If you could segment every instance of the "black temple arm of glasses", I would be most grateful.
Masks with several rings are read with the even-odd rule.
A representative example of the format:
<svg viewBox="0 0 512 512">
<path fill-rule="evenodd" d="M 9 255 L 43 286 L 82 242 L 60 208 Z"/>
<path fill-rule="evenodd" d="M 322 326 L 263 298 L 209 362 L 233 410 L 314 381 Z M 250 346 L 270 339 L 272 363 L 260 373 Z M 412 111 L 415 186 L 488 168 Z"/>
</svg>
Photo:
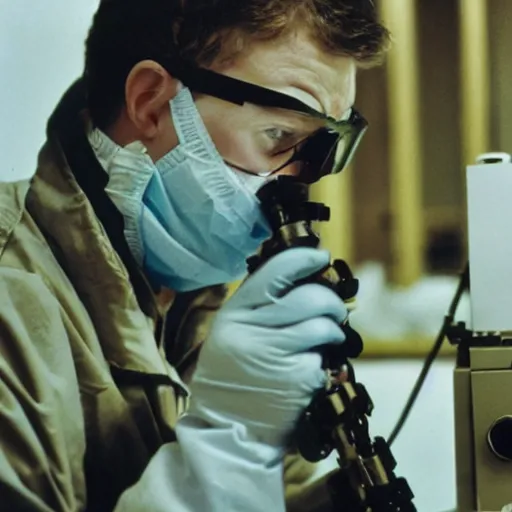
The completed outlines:
<svg viewBox="0 0 512 512">
<path fill-rule="evenodd" d="M 203 68 L 198 67 L 183 61 L 175 61 L 164 66 L 170 74 L 177 78 L 193 91 L 209 95 L 241 106 L 248 102 L 257 105 L 266 107 L 287 109 L 322 118 L 327 116 L 313 109 L 299 100 L 284 94 Z"/>
</svg>

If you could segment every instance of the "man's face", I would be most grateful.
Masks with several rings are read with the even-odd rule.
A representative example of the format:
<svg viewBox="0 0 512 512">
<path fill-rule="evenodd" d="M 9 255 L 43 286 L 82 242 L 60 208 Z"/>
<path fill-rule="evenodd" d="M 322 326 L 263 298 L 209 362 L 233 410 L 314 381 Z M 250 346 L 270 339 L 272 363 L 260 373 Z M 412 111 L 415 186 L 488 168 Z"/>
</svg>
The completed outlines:
<svg viewBox="0 0 512 512">
<path fill-rule="evenodd" d="M 337 120 L 345 119 L 355 99 L 356 63 L 353 58 L 333 55 L 320 48 L 306 30 L 298 30 L 284 37 L 268 41 L 247 41 L 243 50 L 228 60 L 222 56 L 209 68 L 218 73 L 292 96 L 313 108 Z M 299 162 L 283 167 L 289 161 L 304 140 L 321 128 L 325 128 L 325 121 L 289 110 L 263 107 L 248 103 L 242 106 L 207 95 L 195 95 L 196 105 L 217 149 L 229 166 L 263 175 L 281 168 L 281 173 L 296 174 L 300 171 Z M 168 102 L 178 92 L 178 80 L 169 75 L 156 61 L 143 61 L 135 66 L 127 80 L 126 89 L 126 109 L 108 134 L 119 144 L 123 146 L 135 140 L 142 140 L 154 162 L 158 160 L 179 144 L 172 120 Z"/>
<path fill-rule="evenodd" d="M 228 62 L 213 63 L 211 70 L 287 94 L 336 119 L 341 119 L 353 105 L 355 98 L 356 64 L 353 58 L 336 56 L 323 51 L 305 31 L 297 31 L 292 35 L 277 40 L 247 43 L 247 48 L 239 55 Z M 322 122 L 304 115 L 281 109 L 274 109 L 248 104 L 240 106 L 206 95 L 196 97 L 196 103 L 205 124 L 219 152 L 227 162 L 237 167 L 256 173 L 263 173 L 278 168 L 292 156 L 295 147 L 310 135 L 323 126 Z M 296 163 L 283 169 L 282 173 L 295 174 L 298 170 Z"/>
</svg>

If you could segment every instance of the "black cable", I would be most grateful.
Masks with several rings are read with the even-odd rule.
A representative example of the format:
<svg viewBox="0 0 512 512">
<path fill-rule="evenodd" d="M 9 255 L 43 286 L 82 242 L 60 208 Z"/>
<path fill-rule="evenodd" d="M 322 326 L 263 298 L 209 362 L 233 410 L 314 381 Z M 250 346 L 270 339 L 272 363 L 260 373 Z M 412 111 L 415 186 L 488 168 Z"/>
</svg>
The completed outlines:
<svg viewBox="0 0 512 512">
<path fill-rule="evenodd" d="M 441 348 L 449 327 L 453 324 L 456 312 L 464 291 L 468 288 L 469 282 L 469 266 L 467 263 L 461 275 L 458 287 L 442 326 L 434 345 L 427 357 L 419 376 L 412 390 L 400 417 L 388 439 L 389 446 L 391 446 L 400 433 L 421 391 L 429 371 L 438 355 Z"/>
</svg>

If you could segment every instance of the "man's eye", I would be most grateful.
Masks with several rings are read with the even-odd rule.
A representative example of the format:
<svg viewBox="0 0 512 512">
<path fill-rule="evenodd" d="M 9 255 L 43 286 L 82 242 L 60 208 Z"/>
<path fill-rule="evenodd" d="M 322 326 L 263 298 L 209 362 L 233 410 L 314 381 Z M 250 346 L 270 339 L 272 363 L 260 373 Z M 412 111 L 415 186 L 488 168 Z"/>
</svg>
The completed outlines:
<svg viewBox="0 0 512 512">
<path fill-rule="evenodd" d="M 264 134 L 266 139 L 265 146 L 265 151 L 270 155 L 274 156 L 291 151 L 299 141 L 299 139 L 296 133 L 279 128 L 272 128 L 264 130 Z"/>
<path fill-rule="evenodd" d="M 285 142 L 294 138 L 294 133 L 278 128 L 273 128 L 265 130 L 265 134 L 274 142 Z"/>
</svg>

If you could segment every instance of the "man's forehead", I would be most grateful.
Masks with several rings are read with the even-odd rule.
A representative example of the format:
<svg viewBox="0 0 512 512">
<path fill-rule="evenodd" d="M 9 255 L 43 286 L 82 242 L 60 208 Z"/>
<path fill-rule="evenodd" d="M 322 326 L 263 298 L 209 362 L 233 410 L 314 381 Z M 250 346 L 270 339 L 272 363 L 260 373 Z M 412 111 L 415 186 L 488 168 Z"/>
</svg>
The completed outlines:
<svg viewBox="0 0 512 512">
<path fill-rule="evenodd" d="M 232 60 L 229 66 L 222 69 L 222 73 L 283 93 L 298 99 L 311 107 L 336 119 L 341 119 L 355 101 L 356 62 L 351 58 L 332 54 L 320 48 L 308 33 L 298 31 L 292 35 L 271 41 L 254 41 Z"/>
<path fill-rule="evenodd" d="M 315 110 L 324 114 L 336 120 L 341 120 L 347 117 L 347 112 L 351 109 L 355 102 L 355 80 L 353 85 L 347 84 L 346 88 L 341 84 L 339 93 L 333 92 L 330 94 L 328 90 L 323 90 L 314 83 L 310 83 L 305 86 L 295 86 L 275 87 L 267 85 L 268 88 L 295 98 L 309 106 Z"/>
</svg>

